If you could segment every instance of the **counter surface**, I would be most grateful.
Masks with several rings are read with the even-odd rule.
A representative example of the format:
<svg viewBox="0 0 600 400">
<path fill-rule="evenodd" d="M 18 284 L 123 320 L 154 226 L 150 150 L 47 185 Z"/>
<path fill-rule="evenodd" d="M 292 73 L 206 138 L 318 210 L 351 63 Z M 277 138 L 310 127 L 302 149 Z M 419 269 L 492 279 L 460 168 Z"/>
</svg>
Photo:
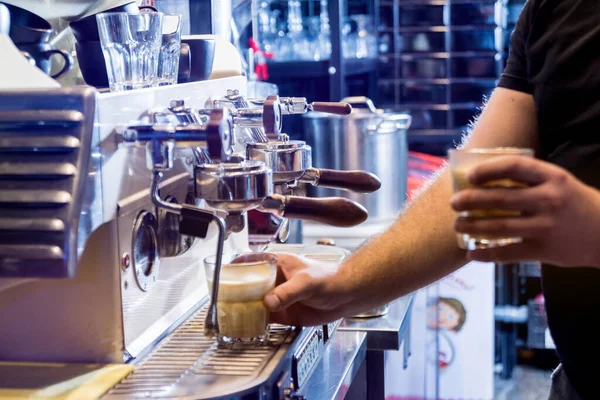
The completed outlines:
<svg viewBox="0 0 600 400">
<path fill-rule="evenodd" d="M 391 304 L 388 312 L 385 316 L 370 318 L 348 318 L 343 320 L 338 330 L 345 331 L 361 331 L 367 333 L 367 350 L 399 350 L 404 339 L 408 332 L 410 321 L 410 313 L 415 295 L 414 293 L 395 300 Z"/>
</svg>

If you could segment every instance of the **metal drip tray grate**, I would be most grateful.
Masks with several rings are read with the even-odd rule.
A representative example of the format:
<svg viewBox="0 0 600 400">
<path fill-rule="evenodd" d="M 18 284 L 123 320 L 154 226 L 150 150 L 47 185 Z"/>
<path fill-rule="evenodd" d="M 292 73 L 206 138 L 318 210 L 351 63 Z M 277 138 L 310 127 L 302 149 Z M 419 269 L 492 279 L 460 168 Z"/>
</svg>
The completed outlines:
<svg viewBox="0 0 600 400">
<path fill-rule="evenodd" d="M 162 341 L 153 352 L 137 365 L 135 371 L 109 391 L 104 399 L 147 398 L 207 398 L 225 396 L 251 386 L 268 364 L 278 354 L 280 358 L 297 334 L 293 328 L 282 326 L 272 326 L 269 343 L 263 346 L 257 346 L 237 344 L 229 348 L 219 348 L 214 338 L 204 336 L 203 323 L 207 308 L 206 304 L 197 312 Z"/>
</svg>

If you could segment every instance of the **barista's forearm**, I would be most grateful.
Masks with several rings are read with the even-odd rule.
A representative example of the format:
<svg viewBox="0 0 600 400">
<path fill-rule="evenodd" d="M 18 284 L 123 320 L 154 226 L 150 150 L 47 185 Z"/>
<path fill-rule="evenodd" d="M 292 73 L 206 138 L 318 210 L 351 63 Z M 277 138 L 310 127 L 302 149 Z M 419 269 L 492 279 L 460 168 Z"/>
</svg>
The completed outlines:
<svg viewBox="0 0 600 400">
<path fill-rule="evenodd" d="M 448 200 L 451 194 L 451 181 L 449 171 L 444 171 L 417 200 L 406 209 L 401 217 L 386 232 L 371 240 L 351 256 L 340 268 L 337 281 L 345 286 L 344 290 L 353 293 L 360 293 L 360 298 L 348 297 L 348 308 L 375 305 L 386 302 L 430 284 L 434 282 L 465 264 L 465 252 L 457 247 L 455 233 L 453 229 L 455 215 L 450 206 Z"/>
<path fill-rule="evenodd" d="M 452 189 L 449 171 L 445 171 L 430 187 L 409 206 L 395 224 L 383 234 L 371 240 L 344 263 L 331 281 L 332 293 L 347 293 L 346 299 L 341 300 L 350 309 L 383 303 L 432 283 L 450 273 L 466 263 L 465 252 L 457 247 L 455 233 L 453 228 L 455 217 L 449 203 Z M 537 149 L 539 141 L 535 104 L 531 95 L 498 87 L 494 92 L 476 124 L 466 147 L 525 147 Z"/>
</svg>

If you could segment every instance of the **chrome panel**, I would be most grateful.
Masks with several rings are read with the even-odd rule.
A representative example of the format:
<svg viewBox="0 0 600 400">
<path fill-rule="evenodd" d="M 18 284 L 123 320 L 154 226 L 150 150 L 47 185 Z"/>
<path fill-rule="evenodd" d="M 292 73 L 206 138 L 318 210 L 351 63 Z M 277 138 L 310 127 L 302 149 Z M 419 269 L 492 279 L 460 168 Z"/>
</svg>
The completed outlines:
<svg viewBox="0 0 600 400">
<path fill-rule="evenodd" d="M 304 396 L 307 399 L 322 399 L 341 400 L 345 398 L 349 388 L 363 362 L 365 361 L 367 348 L 366 343 L 367 335 L 363 332 L 343 332 L 337 331 L 323 356 L 322 362 L 318 364 L 312 375 L 301 389 L 295 394 Z"/>
<path fill-rule="evenodd" d="M 399 350 L 402 343 L 408 331 L 410 323 L 410 315 L 415 294 L 411 294 L 400 298 L 390 303 L 390 308 L 387 314 L 380 317 L 368 318 L 348 318 L 344 319 L 338 329 L 338 331 L 358 331 L 367 333 L 367 346 L 369 350 Z"/>
</svg>

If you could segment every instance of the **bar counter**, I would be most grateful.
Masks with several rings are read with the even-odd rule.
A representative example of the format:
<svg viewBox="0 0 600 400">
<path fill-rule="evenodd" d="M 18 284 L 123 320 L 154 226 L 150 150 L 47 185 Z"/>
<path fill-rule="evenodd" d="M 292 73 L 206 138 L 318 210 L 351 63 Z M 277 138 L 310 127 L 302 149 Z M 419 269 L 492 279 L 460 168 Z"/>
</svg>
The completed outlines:
<svg viewBox="0 0 600 400">
<path fill-rule="evenodd" d="M 392 302 L 387 314 L 380 317 L 368 318 L 347 318 L 342 321 L 329 347 L 307 383 L 299 394 L 306 399 L 362 400 L 366 399 L 371 400 L 385 399 L 385 351 L 399 351 L 402 347 L 405 369 L 410 355 L 410 317 L 415 294 L 410 294 Z"/>
</svg>

